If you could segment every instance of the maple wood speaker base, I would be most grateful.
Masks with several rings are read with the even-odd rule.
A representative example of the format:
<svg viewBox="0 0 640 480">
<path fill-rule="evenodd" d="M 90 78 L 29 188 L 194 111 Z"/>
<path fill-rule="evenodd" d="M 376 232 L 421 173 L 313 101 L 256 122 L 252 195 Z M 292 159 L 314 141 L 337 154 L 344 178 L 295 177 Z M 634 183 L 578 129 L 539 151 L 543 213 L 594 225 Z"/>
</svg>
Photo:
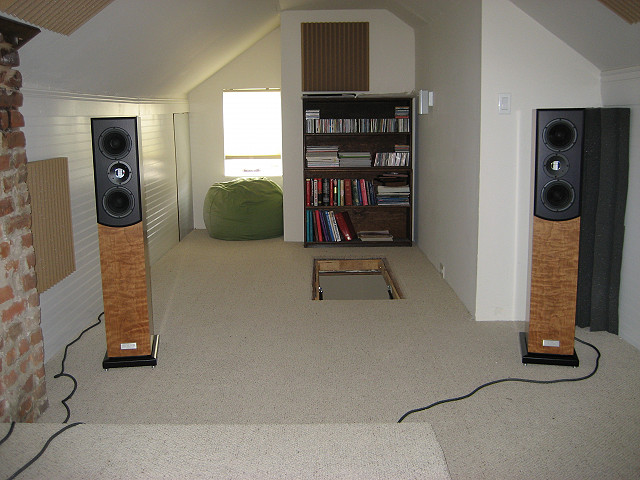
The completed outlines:
<svg viewBox="0 0 640 480">
<path fill-rule="evenodd" d="M 520 344 L 522 356 L 522 364 L 540 364 L 579 367 L 579 360 L 574 350 L 573 355 L 566 355 L 550 354 L 530 352 L 528 351 L 527 340 L 527 332 L 520 332 Z"/>
<path fill-rule="evenodd" d="M 152 342 L 151 351 L 150 355 L 133 356 L 123 357 L 110 357 L 106 353 L 103 362 L 103 367 L 106 371 L 110 368 L 135 367 L 142 366 L 148 366 L 155 367 L 157 364 L 157 353 L 159 341 L 159 335 L 152 335 Z"/>
</svg>

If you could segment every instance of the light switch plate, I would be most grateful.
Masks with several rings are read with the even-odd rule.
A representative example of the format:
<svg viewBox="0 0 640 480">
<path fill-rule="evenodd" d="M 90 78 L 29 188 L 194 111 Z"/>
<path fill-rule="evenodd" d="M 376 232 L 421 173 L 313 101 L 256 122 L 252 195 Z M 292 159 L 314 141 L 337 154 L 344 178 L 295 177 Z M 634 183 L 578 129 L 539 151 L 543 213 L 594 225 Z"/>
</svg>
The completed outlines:
<svg viewBox="0 0 640 480">
<path fill-rule="evenodd" d="M 498 93 L 498 114 L 511 114 L 511 93 Z"/>
</svg>

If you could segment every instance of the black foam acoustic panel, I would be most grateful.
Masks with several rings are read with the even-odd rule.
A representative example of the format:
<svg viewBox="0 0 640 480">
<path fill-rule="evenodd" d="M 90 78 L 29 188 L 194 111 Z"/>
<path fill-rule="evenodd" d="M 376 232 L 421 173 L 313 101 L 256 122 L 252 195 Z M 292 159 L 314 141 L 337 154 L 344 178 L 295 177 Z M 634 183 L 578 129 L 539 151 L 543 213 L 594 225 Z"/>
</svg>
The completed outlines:
<svg viewBox="0 0 640 480">
<path fill-rule="evenodd" d="M 624 221 L 628 186 L 630 110 L 626 108 L 587 108 L 585 112 L 585 134 L 583 154 L 582 195 L 579 267 L 576 320 L 578 326 L 618 333 L 618 303 L 624 231 Z"/>
</svg>

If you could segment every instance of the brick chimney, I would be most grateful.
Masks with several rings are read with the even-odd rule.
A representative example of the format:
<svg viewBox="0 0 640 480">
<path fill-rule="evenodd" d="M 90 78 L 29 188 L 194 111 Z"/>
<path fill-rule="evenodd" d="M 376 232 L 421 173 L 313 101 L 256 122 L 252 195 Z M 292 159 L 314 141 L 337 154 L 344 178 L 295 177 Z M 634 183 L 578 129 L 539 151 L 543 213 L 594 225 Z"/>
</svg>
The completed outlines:
<svg viewBox="0 0 640 480">
<path fill-rule="evenodd" d="M 0 242 L 0 421 L 34 422 L 48 406 L 45 381 L 43 336 L 40 324 L 39 294 L 36 289 L 35 256 L 32 239 L 30 198 L 26 180 L 27 176 L 25 144 L 25 136 L 21 129 L 24 125 L 24 119 L 19 110 L 23 102 L 21 73 L 14 68 L 19 66 L 18 48 L 38 33 L 37 29 L 0 17 Z"/>
</svg>

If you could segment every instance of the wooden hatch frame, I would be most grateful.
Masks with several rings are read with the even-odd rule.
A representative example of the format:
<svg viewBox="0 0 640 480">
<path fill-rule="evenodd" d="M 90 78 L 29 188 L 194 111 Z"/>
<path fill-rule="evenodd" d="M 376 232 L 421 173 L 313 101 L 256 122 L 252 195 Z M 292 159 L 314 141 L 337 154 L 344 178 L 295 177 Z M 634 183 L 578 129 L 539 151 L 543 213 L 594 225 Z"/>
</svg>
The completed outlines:
<svg viewBox="0 0 640 480">
<path fill-rule="evenodd" d="M 331 258 L 327 259 L 319 258 L 315 258 L 313 266 L 312 300 L 321 300 L 320 291 L 320 277 L 324 275 L 382 275 L 388 286 L 391 299 L 400 299 L 404 298 L 400 290 L 397 286 L 387 262 L 386 258 Z"/>
</svg>

